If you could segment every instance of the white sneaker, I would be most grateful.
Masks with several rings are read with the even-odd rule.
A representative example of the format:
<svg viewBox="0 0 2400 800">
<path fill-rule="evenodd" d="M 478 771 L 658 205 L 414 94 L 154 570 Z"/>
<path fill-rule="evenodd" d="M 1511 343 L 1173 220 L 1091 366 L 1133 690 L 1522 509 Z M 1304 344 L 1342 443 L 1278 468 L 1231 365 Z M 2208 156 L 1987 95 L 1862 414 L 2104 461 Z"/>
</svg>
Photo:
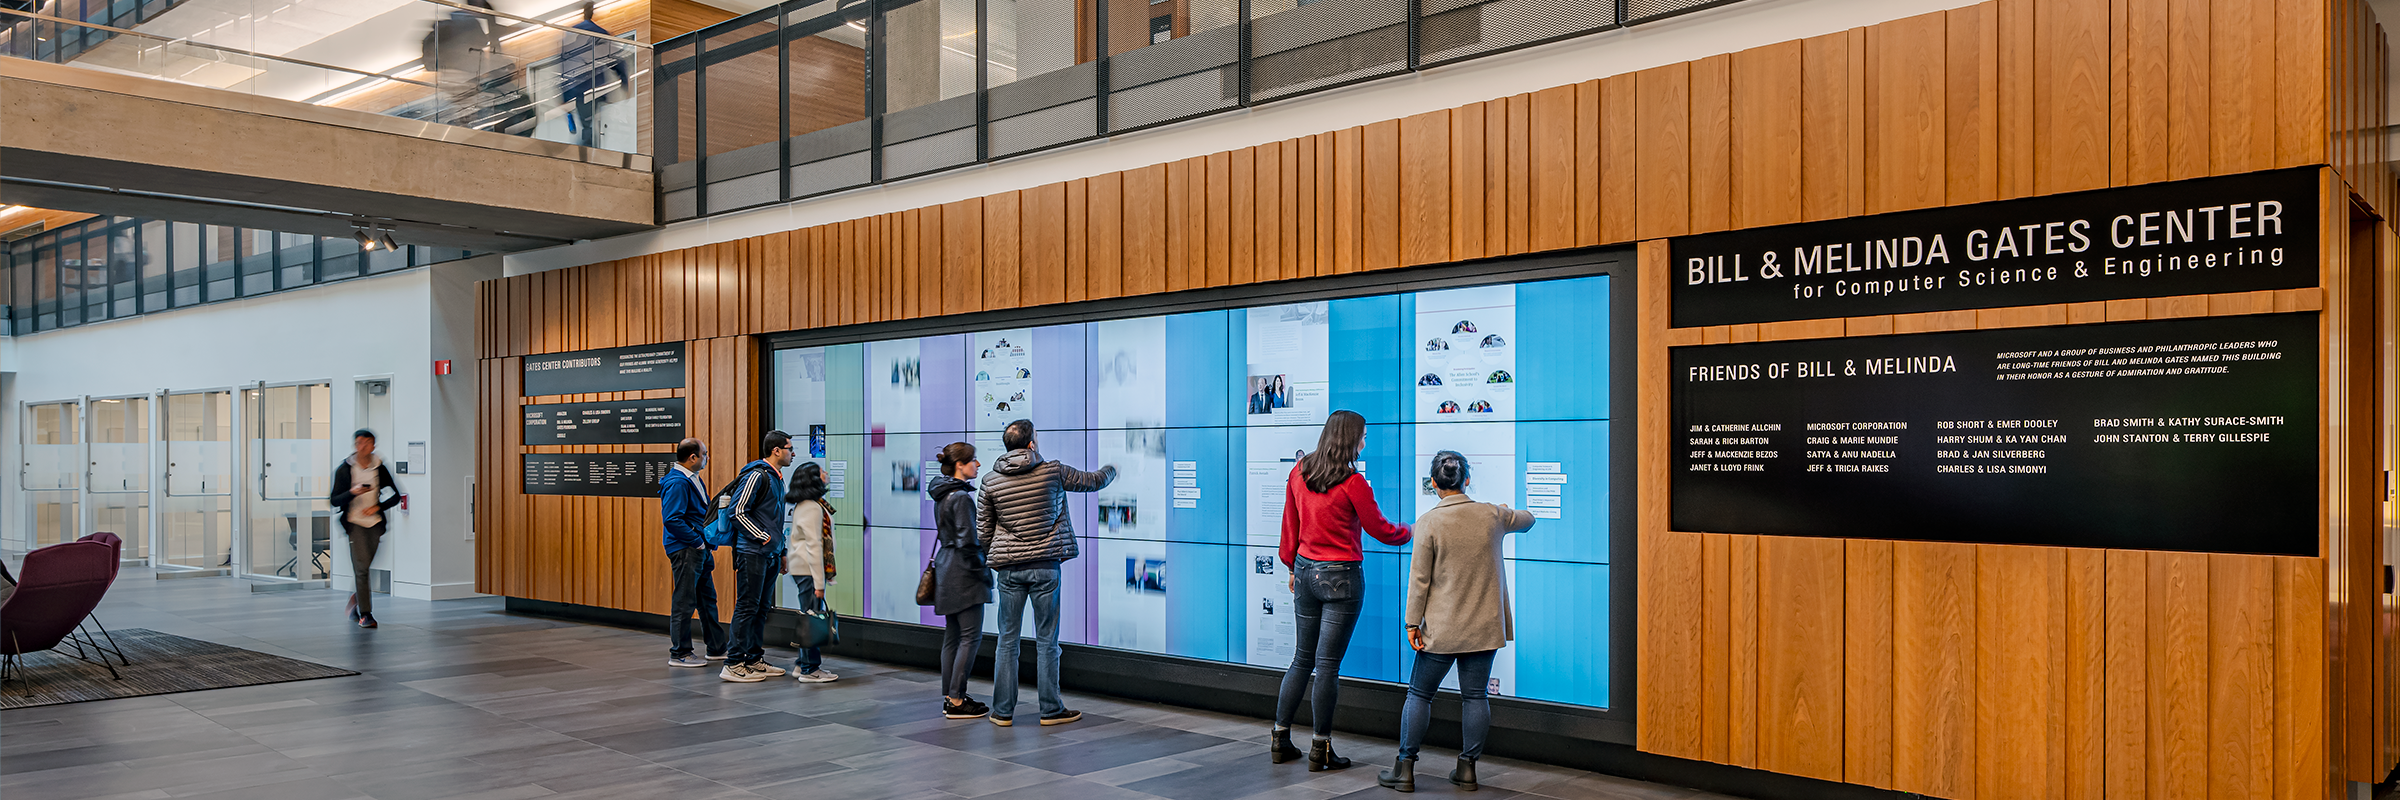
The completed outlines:
<svg viewBox="0 0 2400 800">
<path fill-rule="evenodd" d="M 828 670 L 820 669 L 813 672 L 798 672 L 792 673 L 792 677 L 800 683 L 823 683 L 832 682 L 838 679 L 838 675 Z"/>
<path fill-rule="evenodd" d="M 767 677 L 781 676 L 787 674 L 786 670 L 761 661 L 749 665 L 751 670 Z"/>
<path fill-rule="evenodd" d="M 720 675 L 721 679 L 728 682 L 759 682 L 765 680 L 767 676 L 758 672 L 751 665 L 729 665 L 721 670 Z"/>
</svg>

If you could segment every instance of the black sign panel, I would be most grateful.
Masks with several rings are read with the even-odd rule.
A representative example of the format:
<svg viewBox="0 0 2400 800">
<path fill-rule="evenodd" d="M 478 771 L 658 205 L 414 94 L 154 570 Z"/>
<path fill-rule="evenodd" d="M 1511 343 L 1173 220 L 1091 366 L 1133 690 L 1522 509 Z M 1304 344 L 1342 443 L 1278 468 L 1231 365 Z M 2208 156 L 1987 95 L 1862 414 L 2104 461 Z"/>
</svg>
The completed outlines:
<svg viewBox="0 0 2400 800">
<path fill-rule="evenodd" d="M 2318 177 L 2314 167 L 2182 181 L 1678 238 L 1670 242 L 1673 325 L 1680 327 L 1874 315 L 2308 287 L 2318 282 Z"/>
<path fill-rule="evenodd" d="M 658 497 L 657 485 L 674 465 L 673 454 L 662 453 L 619 453 L 597 454 L 566 453 L 522 455 L 523 493 L 531 495 L 570 495 L 626 497 Z"/>
<path fill-rule="evenodd" d="M 522 395 L 533 396 L 680 388 L 685 386 L 684 342 L 527 356 L 522 361 Z"/>
<path fill-rule="evenodd" d="M 1670 523 L 1673 530 L 2316 556 L 2318 552 L 2317 318 L 2315 314 L 2284 314 L 1675 348 L 1672 352 Z"/>
<path fill-rule="evenodd" d="M 554 445 L 678 443 L 684 438 L 686 428 L 685 401 L 682 397 L 661 399 L 530 405 L 522 406 L 524 445 Z"/>
</svg>

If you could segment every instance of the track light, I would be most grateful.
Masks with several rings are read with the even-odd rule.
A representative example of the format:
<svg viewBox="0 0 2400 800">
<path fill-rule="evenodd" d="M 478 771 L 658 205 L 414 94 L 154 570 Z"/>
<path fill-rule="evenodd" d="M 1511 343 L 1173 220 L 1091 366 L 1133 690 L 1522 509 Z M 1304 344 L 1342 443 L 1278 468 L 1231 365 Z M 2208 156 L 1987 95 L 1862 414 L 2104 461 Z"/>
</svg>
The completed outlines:
<svg viewBox="0 0 2400 800">
<path fill-rule="evenodd" d="M 382 245 L 388 250 L 397 251 L 400 246 L 394 239 L 391 231 L 386 230 L 381 238 Z"/>
<path fill-rule="evenodd" d="M 378 244 L 375 238 L 364 229 L 354 229 L 353 236 L 362 251 L 372 251 Z"/>
</svg>

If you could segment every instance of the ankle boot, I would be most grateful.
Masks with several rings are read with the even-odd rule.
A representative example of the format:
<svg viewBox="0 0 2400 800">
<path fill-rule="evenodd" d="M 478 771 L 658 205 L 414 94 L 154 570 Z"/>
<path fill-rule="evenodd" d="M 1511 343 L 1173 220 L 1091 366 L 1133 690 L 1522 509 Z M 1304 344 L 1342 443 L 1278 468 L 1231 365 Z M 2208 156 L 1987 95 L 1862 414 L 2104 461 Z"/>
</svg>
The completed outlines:
<svg viewBox="0 0 2400 800">
<path fill-rule="evenodd" d="M 1302 758 L 1304 754 L 1292 744 L 1289 729 L 1271 731 L 1270 755 L 1272 763 L 1279 764 L 1284 763 Z"/>
<path fill-rule="evenodd" d="M 1414 770 L 1417 758 L 1396 757 L 1393 767 L 1381 772 L 1378 777 L 1378 783 L 1383 787 L 1406 793 L 1413 793 L 1415 787 Z"/>
<path fill-rule="evenodd" d="M 1479 789 L 1479 785 L 1476 773 L 1476 759 L 1463 757 L 1458 759 L 1456 767 L 1450 776 L 1450 781 L 1465 791 L 1475 791 Z"/>
<path fill-rule="evenodd" d="M 1310 772 L 1340 770 L 1351 766 L 1351 760 L 1338 756 L 1333 750 L 1329 739 L 1314 739 L 1308 756 Z"/>
</svg>

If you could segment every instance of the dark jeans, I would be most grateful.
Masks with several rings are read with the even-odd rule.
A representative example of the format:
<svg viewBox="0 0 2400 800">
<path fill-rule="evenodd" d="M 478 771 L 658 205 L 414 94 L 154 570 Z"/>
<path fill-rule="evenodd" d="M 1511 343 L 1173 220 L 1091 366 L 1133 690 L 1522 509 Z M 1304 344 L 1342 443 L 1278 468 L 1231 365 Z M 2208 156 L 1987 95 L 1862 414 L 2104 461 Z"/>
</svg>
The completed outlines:
<svg viewBox="0 0 2400 800">
<path fill-rule="evenodd" d="M 349 540 L 349 548 L 354 580 L 354 595 L 359 613 L 372 616 L 372 594 L 369 581 L 371 564 L 379 548 L 380 540 L 387 530 L 388 520 L 372 526 L 361 526 L 351 523 L 345 518 L 342 523 Z"/>
<path fill-rule="evenodd" d="M 1458 670 L 1462 705 L 1461 758 L 1471 760 L 1480 757 L 1491 721 L 1487 686 L 1497 650 L 1453 654 L 1417 652 L 1402 714 L 1398 756 L 1404 759 L 1416 758 L 1431 721 L 1433 695 L 1454 664 Z"/>
<path fill-rule="evenodd" d="M 707 652 L 711 656 L 722 656 L 728 647 L 726 626 L 719 620 L 716 589 L 713 577 L 713 556 L 707 548 L 691 547 L 668 554 L 674 583 L 668 627 L 671 658 L 683 658 L 693 653 L 690 632 L 691 616 L 698 615 Z"/>
<path fill-rule="evenodd" d="M 940 660 L 942 690 L 945 698 L 966 698 L 967 687 L 980 645 L 984 606 L 976 605 L 955 614 L 944 616 L 945 628 Z"/>
<path fill-rule="evenodd" d="M 1013 718 L 1019 686 L 1019 637 L 1024 612 L 1029 600 L 1033 608 L 1036 632 L 1037 690 L 1041 713 L 1048 716 L 1065 710 L 1059 687 L 1059 601 L 1060 569 L 1051 567 L 1036 569 L 995 569 L 999 595 L 998 636 L 992 709 L 993 717 L 1003 719 Z"/>
<path fill-rule="evenodd" d="M 796 588 L 795 603 L 804 606 L 808 606 L 818 602 L 813 576 L 805 575 L 790 575 Z M 823 659 L 820 648 L 800 648 L 795 664 L 795 673 L 813 673 L 821 667 Z"/>
<path fill-rule="evenodd" d="M 727 666 L 759 663 L 764 657 L 763 638 L 773 578 L 780 573 L 780 558 L 772 554 L 755 554 L 736 552 L 734 556 L 734 577 L 736 584 L 736 602 L 731 625 L 731 641 L 727 654 Z"/>
<path fill-rule="evenodd" d="M 1313 679 L 1312 723 L 1315 736 L 1329 737 L 1338 694 L 1339 671 L 1362 606 L 1364 575 L 1359 562 L 1321 562 L 1296 557 L 1295 614 L 1296 641 L 1292 661 L 1281 682 L 1275 726 L 1289 727 L 1304 694 L 1309 694 Z"/>
</svg>

